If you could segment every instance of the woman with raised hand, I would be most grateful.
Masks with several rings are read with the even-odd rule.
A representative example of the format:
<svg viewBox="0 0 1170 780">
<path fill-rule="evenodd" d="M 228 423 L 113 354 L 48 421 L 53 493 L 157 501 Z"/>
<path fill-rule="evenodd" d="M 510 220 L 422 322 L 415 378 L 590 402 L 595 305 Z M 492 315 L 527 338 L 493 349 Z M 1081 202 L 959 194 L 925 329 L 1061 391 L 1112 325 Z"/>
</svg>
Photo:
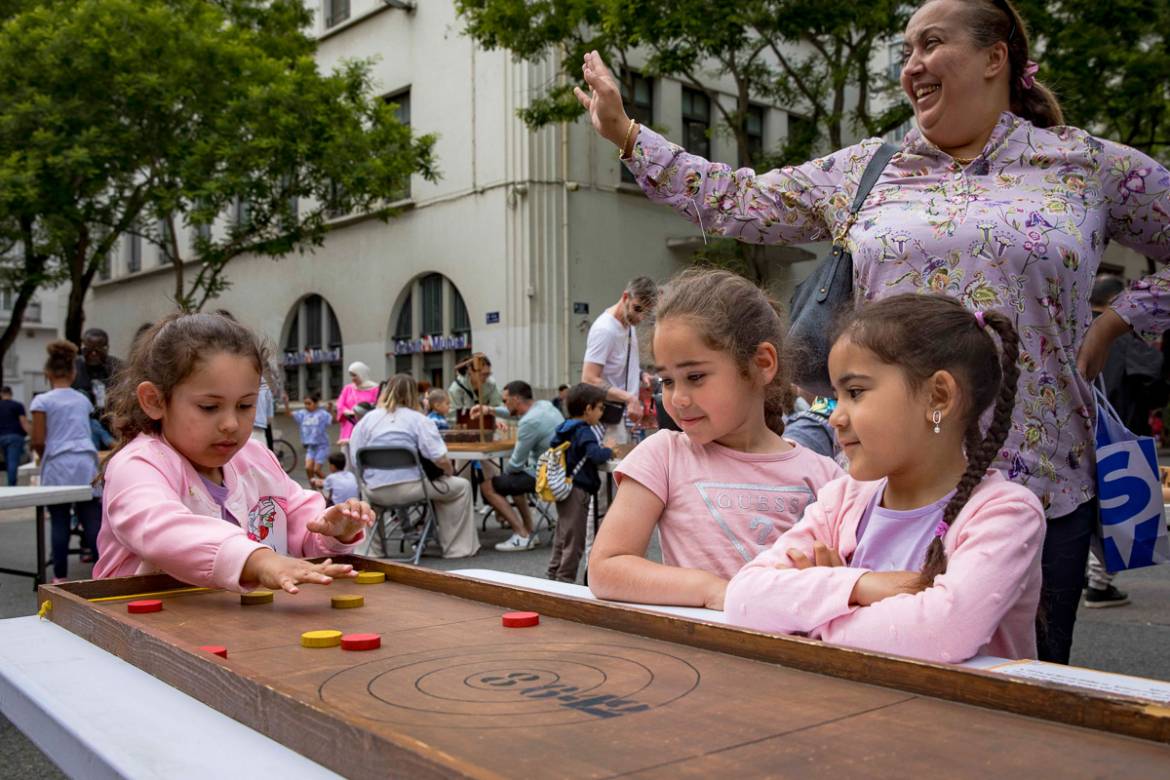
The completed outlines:
<svg viewBox="0 0 1170 780">
<path fill-rule="evenodd" d="M 855 297 L 860 302 L 906 292 L 941 292 L 957 297 L 968 309 L 1007 311 L 1020 338 L 1020 394 L 1009 435 L 994 464 L 1012 480 L 1029 487 L 1041 501 L 1047 518 L 1039 631 L 1039 658 L 1067 663 L 1090 539 L 1097 515 L 1092 444 L 1095 412 L 1089 381 L 1100 372 L 1112 342 L 1128 329 L 1152 339 L 1170 326 L 1170 269 L 1138 281 L 1094 321 L 1087 299 L 1105 247 L 1111 239 L 1158 260 L 1170 257 L 1170 175 L 1163 166 L 1138 151 L 1065 125 L 1057 99 L 1036 79 L 1025 26 L 1011 0 L 932 0 L 918 8 L 905 29 L 901 85 L 914 110 L 917 125 L 884 170 L 844 239 L 854 258 Z M 585 56 L 584 77 L 590 91 L 576 90 L 597 132 L 612 142 L 646 194 L 717 234 L 753 243 L 803 243 L 829 239 L 844 227 L 861 174 L 882 141 L 874 137 L 804 164 L 761 173 L 711 162 L 690 154 L 626 116 L 617 84 L 595 51 Z"/>
</svg>

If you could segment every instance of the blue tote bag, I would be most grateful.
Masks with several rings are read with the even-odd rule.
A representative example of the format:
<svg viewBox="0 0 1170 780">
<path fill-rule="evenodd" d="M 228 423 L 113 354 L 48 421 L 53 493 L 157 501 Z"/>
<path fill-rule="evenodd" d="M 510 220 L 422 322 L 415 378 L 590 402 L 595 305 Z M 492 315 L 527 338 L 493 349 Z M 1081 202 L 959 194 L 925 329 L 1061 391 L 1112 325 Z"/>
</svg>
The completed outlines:
<svg viewBox="0 0 1170 780">
<path fill-rule="evenodd" d="M 1103 560 L 1106 569 L 1112 572 L 1170 562 L 1170 542 L 1167 532 L 1155 444 L 1153 438 L 1135 435 L 1126 428 L 1100 388 L 1094 386 L 1097 408 L 1096 441 L 1097 475 L 1096 480 L 1099 501 Z"/>
</svg>

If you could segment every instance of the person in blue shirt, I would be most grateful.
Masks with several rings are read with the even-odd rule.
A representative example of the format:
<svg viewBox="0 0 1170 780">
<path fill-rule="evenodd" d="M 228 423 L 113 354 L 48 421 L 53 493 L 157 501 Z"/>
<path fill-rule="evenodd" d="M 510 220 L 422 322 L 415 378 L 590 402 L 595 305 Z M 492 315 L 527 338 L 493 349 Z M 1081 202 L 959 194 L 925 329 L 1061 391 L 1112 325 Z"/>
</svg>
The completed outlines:
<svg viewBox="0 0 1170 780">
<path fill-rule="evenodd" d="M 305 449 L 306 463 L 306 474 L 309 480 L 324 479 L 324 464 L 328 461 L 329 449 L 328 429 L 332 421 L 332 414 L 319 406 L 321 397 L 314 392 L 304 399 L 304 408 L 293 412 L 292 416 L 299 426 L 302 443 Z"/>
<path fill-rule="evenodd" d="M 428 412 L 427 417 L 435 422 L 437 428 L 441 431 L 450 429 L 448 418 L 451 408 L 451 400 L 446 391 L 440 388 L 434 388 L 429 391 L 427 397 Z"/>
<path fill-rule="evenodd" d="M 20 402 L 14 400 L 11 387 L 5 385 L 0 391 L 0 447 L 4 454 L 9 487 L 17 484 L 18 469 L 24 453 L 29 424 L 25 408 Z"/>
</svg>

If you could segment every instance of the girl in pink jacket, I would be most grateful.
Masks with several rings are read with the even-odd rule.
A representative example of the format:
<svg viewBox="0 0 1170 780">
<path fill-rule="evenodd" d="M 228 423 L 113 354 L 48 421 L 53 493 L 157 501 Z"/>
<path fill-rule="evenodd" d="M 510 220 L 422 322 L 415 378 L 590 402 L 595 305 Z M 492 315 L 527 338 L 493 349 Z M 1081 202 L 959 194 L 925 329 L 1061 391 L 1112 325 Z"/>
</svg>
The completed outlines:
<svg viewBox="0 0 1170 780">
<path fill-rule="evenodd" d="M 969 311 L 951 297 L 906 294 L 865 306 L 845 325 L 829 356 L 829 369 L 839 401 L 830 419 L 850 466 L 850 474 L 825 486 L 798 524 L 734 576 L 725 593 L 725 611 L 732 623 L 761 630 L 806 635 L 829 642 L 938 662 L 958 663 L 981 653 L 1011 658 L 1036 657 L 1035 623 L 1041 578 L 1040 557 L 1045 528 L 1043 507 L 1031 491 L 988 469 L 1008 434 L 1016 394 L 1018 341 L 1011 319 L 1001 313 Z M 1030 388 L 1030 403 L 1043 403 L 1054 388 Z M 980 417 L 994 405 L 985 435 L 981 430 Z M 1003 345 L 998 356 L 992 331 Z"/>
<path fill-rule="evenodd" d="M 262 586 L 296 593 L 298 583 L 328 584 L 332 578 L 353 576 L 352 566 L 326 562 L 315 565 L 299 558 L 352 552 L 374 517 L 368 505 L 355 499 L 326 509 L 320 493 L 301 488 L 284 473 L 272 453 L 250 436 L 265 355 L 256 335 L 232 319 L 216 314 L 179 314 L 160 321 L 138 340 L 111 396 L 119 444 L 105 466 L 103 495 L 105 520 L 97 541 L 101 557 L 93 573 L 97 578 L 164 572 L 191 584 L 243 591 Z"/>
</svg>

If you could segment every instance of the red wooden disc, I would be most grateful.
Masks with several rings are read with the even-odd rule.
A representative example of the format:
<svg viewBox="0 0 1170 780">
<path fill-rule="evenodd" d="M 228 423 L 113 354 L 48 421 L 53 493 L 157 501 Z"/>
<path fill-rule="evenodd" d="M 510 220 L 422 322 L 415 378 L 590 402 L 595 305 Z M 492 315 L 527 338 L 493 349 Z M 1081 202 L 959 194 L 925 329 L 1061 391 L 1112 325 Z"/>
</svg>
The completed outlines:
<svg viewBox="0 0 1170 780">
<path fill-rule="evenodd" d="M 223 646 L 213 645 L 205 645 L 198 648 L 201 650 L 224 658 L 228 658 L 227 648 Z"/>
<path fill-rule="evenodd" d="M 128 612 L 134 614 L 157 612 L 163 610 L 163 604 L 161 600 L 157 599 L 147 599 L 129 602 L 127 605 Z"/>
<path fill-rule="evenodd" d="M 381 645 L 381 640 L 380 635 L 367 633 L 344 634 L 341 639 L 341 646 L 343 650 L 350 650 L 354 651 L 378 649 Z"/>
<path fill-rule="evenodd" d="M 505 627 L 517 628 L 522 627 L 531 627 L 539 624 L 539 614 L 535 612 L 512 612 L 506 613 L 502 616 L 502 625 Z"/>
</svg>

